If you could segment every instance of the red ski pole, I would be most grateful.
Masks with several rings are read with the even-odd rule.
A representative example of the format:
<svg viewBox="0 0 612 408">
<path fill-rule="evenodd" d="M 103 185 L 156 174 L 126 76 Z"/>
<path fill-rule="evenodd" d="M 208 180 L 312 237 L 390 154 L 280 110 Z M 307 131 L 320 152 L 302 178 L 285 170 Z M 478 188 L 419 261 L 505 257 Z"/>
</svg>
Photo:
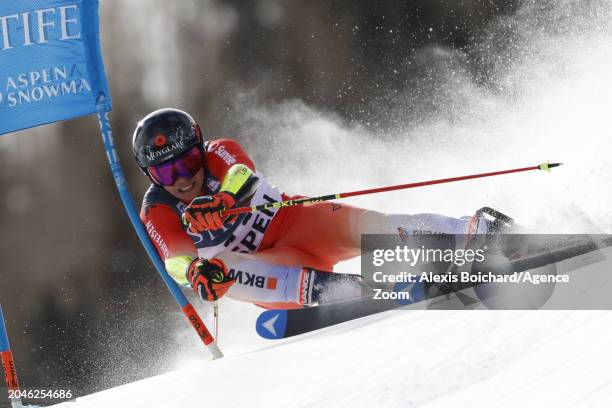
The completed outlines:
<svg viewBox="0 0 612 408">
<path fill-rule="evenodd" d="M 325 195 L 317 197 L 273 202 L 254 206 L 229 209 L 223 213 L 227 216 L 276 208 L 300 205 L 308 205 L 320 202 L 356 196 L 421 187 L 425 186 L 448 183 L 472 179 L 496 176 L 507 174 L 536 170 L 541 170 L 548 171 L 552 168 L 560 166 L 563 163 L 547 163 L 549 162 L 538 165 L 513 169 L 448 178 L 383 187 L 336 194 Z"/>
</svg>

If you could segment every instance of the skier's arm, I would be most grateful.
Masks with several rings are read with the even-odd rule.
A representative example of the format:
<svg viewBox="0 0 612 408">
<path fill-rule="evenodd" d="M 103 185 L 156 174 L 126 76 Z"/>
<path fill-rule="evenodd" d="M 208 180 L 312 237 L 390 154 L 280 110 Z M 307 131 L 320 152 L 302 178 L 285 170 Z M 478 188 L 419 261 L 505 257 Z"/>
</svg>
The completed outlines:
<svg viewBox="0 0 612 408">
<path fill-rule="evenodd" d="M 187 278 L 187 271 L 191 263 L 197 256 L 197 250 L 192 240 L 183 229 L 180 221 L 173 209 L 164 205 L 152 205 L 144 208 L 141 212 L 140 216 L 151 239 L 165 264 L 166 269 L 171 277 L 179 284 L 185 286 L 189 285 Z"/>
<path fill-rule="evenodd" d="M 221 139 L 211 142 L 207 147 L 206 164 L 209 172 L 216 178 L 221 181 L 220 193 L 229 193 L 242 205 L 247 205 L 251 198 L 257 188 L 258 178 L 255 174 L 255 165 L 251 159 L 238 142 L 230 139 Z"/>
<path fill-rule="evenodd" d="M 223 296 L 236 281 L 229 276 L 226 266 L 222 261 L 213 259 L 207 260 L 198 258 L 195 244 L 182 228 L 177 216 L 171 208 L 163 205 L 146 206 L 141 213 L 141 218 L 158 252 L 164 261 L 167 272 L 178 284 L 186 287 L 191 286 L 196 294 L 205 300 L 213 301 Z"/>
</svg>

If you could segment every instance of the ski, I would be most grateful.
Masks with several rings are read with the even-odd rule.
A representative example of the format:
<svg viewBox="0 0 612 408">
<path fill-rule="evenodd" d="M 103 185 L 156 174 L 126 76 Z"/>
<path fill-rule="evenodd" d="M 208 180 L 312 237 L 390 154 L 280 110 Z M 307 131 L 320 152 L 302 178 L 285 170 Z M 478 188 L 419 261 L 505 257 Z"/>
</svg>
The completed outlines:
<svg viewBox="0 0 612 408">
<path fill-rule="evenodd" d="M 407 307 L 426 300 L 433 300 L 427 307 L 434 309 L 444 309 L 449 307 L 444 305 L 451 300 L 460 301 L 462 308 L 470 308 L 481 302 L 467 291 L 473 287 L 469 285 L 458 286 L 405 284 L 404 287 L 396 286 L 393 291 L 410 291 L 409 300 L 392 300 L 374 299 L 372 295 L 307 308 L 263 311 L 258 317 L 256 323 L 256 332 L 265 339 L 281 339 L 295 336 L 375 314 Z M 508 251 L 508 259 L 515 273 L 534 269 L 573 258 L 579 261 L 572 266 L 571 270 L 601 261 L 603 257 L 597 252 L 600 248 L 612 246 L 612 238 L 607 237 L 603 239 L 582 239 L 572 242 L 562 241 L 546 246 L 537 245 L 525 251 L 524 242 L 514 242 L 513 249 Z M 510 234 L 504 237 L 506 245 L 514 239 Z"/>
<path fill-rule="evenodd" d="M 262 337 L 268 339 L 282 339 L 302 334 L 374 314 L 401 307 L 393 301 L 375 300 L 369 297 L 364 297 L 307 308 L 282 310 L 268 310 L 261 313 L 258 318 L 256 324 L 257 333 Z"/>
</svg>

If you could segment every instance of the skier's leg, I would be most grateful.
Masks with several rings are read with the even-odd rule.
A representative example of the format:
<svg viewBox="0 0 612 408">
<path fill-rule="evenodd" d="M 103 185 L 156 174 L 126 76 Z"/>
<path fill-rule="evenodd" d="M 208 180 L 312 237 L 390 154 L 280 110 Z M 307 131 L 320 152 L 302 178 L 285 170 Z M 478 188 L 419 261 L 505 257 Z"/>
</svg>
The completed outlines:
<svg viewBox="0 0 612 408">
<path fill-rule="evenodd" d="M 466 233 L 468 228 L 469 218 L 459 219 L 433 214 L 401 215 L 380 213 L 351 206 L 332 203 L 321 203 L 307 207 L 292 207 L 283 210 L 291 210 L 283 222 L 274 227 L 275 240 L 262 243 L 263 248 L 256 253 L 246 254 L 234 252 L 223 252 L 215 257 L 224 261 L 232 277 L 236 279 L 236 283 L 230 289 L 227 295 L 236 299 L 273 307 L 302 306 L 317 303 L 319 299 L 313 300 L 313 296 L 318 296 L 317 287 L 333 278 L 327 271 L 331 271 L 337 262 L 360 255 L 360 241 L 362 233 L 398 233 L 398 228 L 402 228 L 406 231 L 426 231 L 452 233 Z M 359 296 L 360 286 L 352 284 L 341 297 Z"/>
<path fill-rule="evenodd" d="M 324 271 L 332 271 L 335 263 L 360 255 L 360 247 L 361 235 L 366 233 L 409 234 L 416 232 L 439 232 L 451 234 L 467 234 L 475 217 L 465 217 L 460 219 L 434 214 L 420 214 L 410 215 L 388 214 L 330 202 L 326 202 L 310 206 L 284 207 L 281 221 L 270 227 L 258 252 L 253 254 L 222 253 L 220 257 L 238 257 L 227 264 L 230 270 L 233 268 L 237 282 L 228 293 L 232 297 L 260 304 L 264 303 L 271 304 L 286 302 L 299 305 L 309 304 L 312 300 L 304 295 L 304 290 L 309 287 L 308 267 Z M 326 272 L 318 272 L 320 281 Z M 268 277 L 273 282 L 270 287 Z"/>
<path fill-rule="evenodd" d="M 330 271 L 337 262 L 355 257 L 360 254 L 359 242 L 352 227 L 352 220 L 356 217 L 355 213 L 366 211 L 356 207 L 328 202 L 307 206 L 288 207 L 281 209 L 279 221 L 275 219 L 265 236 L 260 247 L 260 252 L 274 262 L 286 262 L 286 251 L 289 247 L 297 251 L 300 264 Z"/>
<path fill-rule="evenodd" d="M 325 202 L 314 205 L 283 208 L 285 215 L 284 225 L 276 235 L 272 243 L 264 238 L 264 251 L 272 262 L 285 263 L 285 248 L 293 248 L 306 255 L 301 264 L 329 270 L 338 262 L 360 255 L 361 234 L 411 234 L 417 232 L 438 232 L 452 234 L 464 234 L 481 231 L 470 231 L 470 217 L 456 218 L 435 214 L 386 214 L 353 206 L 329 202 Z"/>
<path fill-rule="evenodd" d="M 355 229 L 356 239 L 360 240 L 361 234 L 404 234 L 427 233 L 464 234 L 483 232 L 487 232 L 483 228 L 486 224 L 476 225 L 474 217 L 467 216 L 460 218 L 449 217 L 439 214 L 428 213 L 412 214 L 387 214 L 369 210 L 357 214 L 353 222 Z"/>
<path fill-rule="evenodd" d="M 285 308 L 309 306 L 337 300 L 357 297 L 361 296 L 362 285 L 358 276 L 335 274 L 307 267 L 297 266 L 289 266 L 267 262 L 260 253 L 248 254 L 226 251 L 214 256 L 227 266 L 229 276 L 236 280 L 225 296 L 239 300 L 257 304 L 269 308 Z"/>
</svg>

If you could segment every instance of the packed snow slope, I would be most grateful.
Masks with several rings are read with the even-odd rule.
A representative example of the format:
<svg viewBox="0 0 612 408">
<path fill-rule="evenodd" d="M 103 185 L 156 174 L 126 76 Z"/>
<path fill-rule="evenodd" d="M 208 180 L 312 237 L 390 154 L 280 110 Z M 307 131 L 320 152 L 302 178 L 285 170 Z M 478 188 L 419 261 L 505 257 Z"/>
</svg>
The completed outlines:
<svg viewBox="0 0 612 408">
<path fill-rule="evenodd" d="M 569 312 L 539 311 L 524 312 L 468 311 L 393 311 L 355 321 L 280 343 L 270 343 L 269 347 L 212 361 L 201 361 L 188 368 L 77 399 L 77 408 L 138 407 L 191 407 L 195 406 L 234 407 L 399 407 L 422 406 L 426 407 L 471 406 L 478 407 L 553 406 L 557 407 L 600 406 L 612 400 L 611 332 L 612 315 L 609 311 Z M 75 408 L 73 401 L 58 406 Z"/>
<path fill-rule="evenodd" d="M 396 310 L 364 318 L 282 341 L 270 341 L 256 338 L 254 324 L 259 309 L 243 304 L 236 304 L 243 312 L 242 338 L 220 343 L 227 356 L 211 362 L 202 354 L 175 371 L 77 399 L 77 408 L 144 407 L 148 408 L 205 406 L 224 407 L 407 407 L 411 406 L 428 407 L 468 406 L 477 407 L 548 407 L 603 406 L 612 399 L 612 350 L 612 311 L 590 311 Z M 573 282 L 594 282 L 573 293 L 579 299 L 590 299 L 609 283 L 608 273 L 612 267 L 612 248 L 604 248 L 596 258 L 588 255 L 568 259 L 557 264 L 558 271 L 565 271 Z M 568 295 L 562 288 L 555 288 L 547 306 Z M 252 344 L 247 353 L 235 345 L 236 341 Z M 75 402 L 66 402 L 59 407 L 74 408 Z M 232 340 L 232 331 L 223 335 Z"/>
<path fill-rule="evenodd" d="M 249 339 L 253 347 L 250 352 L 226 350 L 226 357 L 213 361 L 198 359 L 176 371 L 77 399 L 77 407 L 92 408 L 115 407 L 174 407 L 197 406 L 234 407 L 349 407 L 468 406 L 480 407 L 501 406 L 601 406 L 612 399 L 611 331 L 612 311 L 588 311 L 396 310 L 353 321 L 279 342 Z M 565 270 L 572 282 L 594 282 L 573 294 L 589 300 L 604 286 L 609 286 L 607 276 L 612 265 L 612 247 L 599 251 L 598 261 L 593 263 L 590 256 L 580 256 L 559 262 L 558 271 Z M 562 288 L 556 288 L 547 304 L 554 303 L 559 296 L 566 297 Z M 74 403 L 65 403 L 63 407 L 74 407 Z M 255 314 L 249 325 L 253 327 Z"/>
</svg>

